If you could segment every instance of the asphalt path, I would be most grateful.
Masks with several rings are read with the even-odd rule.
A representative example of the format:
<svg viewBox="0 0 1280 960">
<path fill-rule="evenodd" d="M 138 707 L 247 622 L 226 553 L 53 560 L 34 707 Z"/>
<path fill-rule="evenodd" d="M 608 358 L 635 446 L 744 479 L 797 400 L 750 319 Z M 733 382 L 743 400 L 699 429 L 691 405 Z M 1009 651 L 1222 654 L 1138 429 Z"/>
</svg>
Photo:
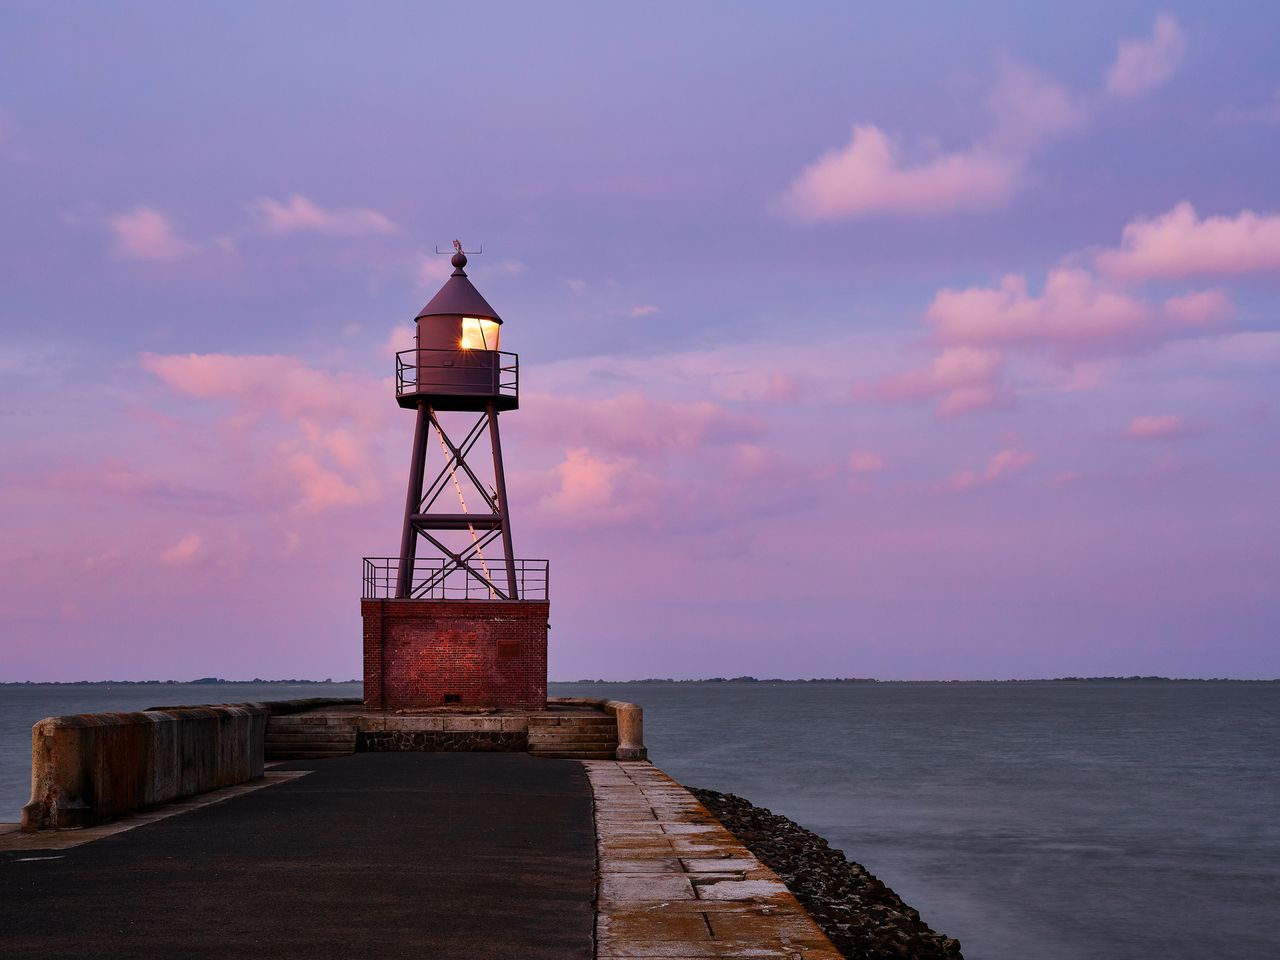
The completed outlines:
<svg viewBox="0 0 1280 960">
<path fill-rule="evenodd" d="M 5 958 L 298 958 L 466 958 L 470 960 L 568 960 L 592 957 L 595 844 L 590 786 L 580 763 L 497 753 L 367 753 L 334 760 L 294 762 L 278 769 L 312 769 L 314 773 L 67 850 L 0 853 L 0 954 Z"/>
</svg>

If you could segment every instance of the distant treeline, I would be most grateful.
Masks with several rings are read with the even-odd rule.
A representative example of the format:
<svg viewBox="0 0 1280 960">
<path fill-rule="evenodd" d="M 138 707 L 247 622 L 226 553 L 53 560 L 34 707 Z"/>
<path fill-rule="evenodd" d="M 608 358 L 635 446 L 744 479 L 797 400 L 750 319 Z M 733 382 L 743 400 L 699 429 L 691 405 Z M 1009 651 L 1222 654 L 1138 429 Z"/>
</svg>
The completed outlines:
<svg viewBox="0 0 1280 960">
<path fill-rule="evenodd" d="M 1263 683 L 1280 682 L 1280 679 L 1203 678 L 1174 678 L 1159 676 L 1132 676 L 1071 677 L 1019 679 L 956 680 L 943 679 L 927 680 L 882 680 L 871 678 L 815 678 L 803 679 L 759 678 L 752 676 L 742 676 L 729 678 L 717 677 L 693 679 L 653 678 L 629 680 L 586 679 L 554 682 L 593 684 L 682 684 L 717 683 L 860 684 L 893 683 L 1008 684 L 1031 683 L 1111 683 L 1154 682 L 1158 683 L 1215 682 Z"/>
<path fill-rule="evenodd" d="M 565 683 L 623 685 L 628 684 L 696 684 L 719 683 L 808 684 L 940 683 L 961 684 L 1083 683 L 1186 683 L 1191 682 L 1276 683 L 1280 679 L 1200 678 L 1177 678 L 1133 675 L 1133 676 L 1066 677 L 1034 679 L 990 680 L 881 680 L 873 678 L 811 678 L 805 679 L 759 678 L 752 676 L 698 678 L 694 679 L 650 678 L 627 680 L 583 679 L 551 683 Z M 359 684 L 359 679 L 343 680 L 275 679 L 229 680 L 222 678 L 208 677 L 189 681 L 171 680 L 127 680 L 23 681 L 0 682 L 0 686 L 21 685 L 210 685 L 235 684 L 296 685 Z"/>
<path fill-rule="evenodd" d="M 308 685 L 346 683 L 362 683 L 357 679 L 342 681 L 336 681 L 331 678 L 321 680 L 299 679 L 278 679 L 270 680 L 259 678 L 248 680 L 229 680 L 221 678 L 208 677 L 194 680 L 89 680 L 67 681 L 13 681 L 0 684 L 1 685 L 191 685 L 252 684 Z"/>
</svg>

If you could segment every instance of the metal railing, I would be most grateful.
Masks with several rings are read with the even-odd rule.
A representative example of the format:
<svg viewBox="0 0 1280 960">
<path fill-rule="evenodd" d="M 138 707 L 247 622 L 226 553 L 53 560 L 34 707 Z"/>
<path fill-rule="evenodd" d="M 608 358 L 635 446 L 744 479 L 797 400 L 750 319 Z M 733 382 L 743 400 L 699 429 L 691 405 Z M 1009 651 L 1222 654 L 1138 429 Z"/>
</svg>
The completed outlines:
<svg viewBox="0 0 1280 960">
<path fill-rule="evenodd" d="M 500 558 L 487 561 L 487 568 L 494 586 L 489 585 L 466 568 L 444 558 L 416 558 L 412 571 L 410 598 L 434 600 L 504 600 L 508 582 L 506 562 Z M 363 599 L 396 599 L 400 558 L 367 558 L 363 559 Z M 549 561 L 544 559 L 515 559 L 513 565 L 519 600 L 547 600 L 549 592 Z M 469 563 L 475 568 L 477 563 L 473 558 Z"/>
<path fill-rule="evenodd" d="M 519 382 L 518 355 L 510 352 L 466 349 L 448 350 L 411 348 L 396 353 L 396 388 L 398 397 L 422 393 L 465 394 L 518 398 Z"/>
</svg>

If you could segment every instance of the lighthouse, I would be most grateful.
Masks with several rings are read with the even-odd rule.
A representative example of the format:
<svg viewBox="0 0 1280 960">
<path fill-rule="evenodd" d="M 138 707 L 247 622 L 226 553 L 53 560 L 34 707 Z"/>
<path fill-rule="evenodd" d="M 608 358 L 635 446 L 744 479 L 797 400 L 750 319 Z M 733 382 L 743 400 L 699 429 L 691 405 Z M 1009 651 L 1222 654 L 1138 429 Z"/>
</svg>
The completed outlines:
<svg viewBox="0 0 1280 960">
<path fill-rule="evenodd" d="M 361 610 L 364 629 L 364 698 L 367 708 L 402 711 L 452 706 L 542 708 L 546 701 L 549 562 L 515 558 L 498 416 L 519 407 L 519 367 L 517 354 L 500 350 L 503 320 L 467 276 L 468 257 L 456 240 L 452 275 L 415 317 L 415 347 L 396 354 L 396 399 L 399 406 L 414 413 L 415 423 L 398 557 L 365 557 Z"/>
</svg>

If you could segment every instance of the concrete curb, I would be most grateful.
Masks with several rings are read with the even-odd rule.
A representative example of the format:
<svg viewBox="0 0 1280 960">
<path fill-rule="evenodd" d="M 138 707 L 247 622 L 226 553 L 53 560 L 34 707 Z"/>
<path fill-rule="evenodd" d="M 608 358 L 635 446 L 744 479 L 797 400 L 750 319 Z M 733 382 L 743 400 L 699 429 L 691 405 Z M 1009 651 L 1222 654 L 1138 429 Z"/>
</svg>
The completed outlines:
<svg viewBox="0 0 1280 960">
<path fill-rule="evenodd" d="M 774 872 L 763 865 L 683 787 L 651 764 L 585 761 L 595 801 L 599 872 L 596 957 L 602 960 L 641 957 L 688 958 L 735 957 L 788 957 L 797 960 L 840 960 L 840 954 Z"/>
</svg>

